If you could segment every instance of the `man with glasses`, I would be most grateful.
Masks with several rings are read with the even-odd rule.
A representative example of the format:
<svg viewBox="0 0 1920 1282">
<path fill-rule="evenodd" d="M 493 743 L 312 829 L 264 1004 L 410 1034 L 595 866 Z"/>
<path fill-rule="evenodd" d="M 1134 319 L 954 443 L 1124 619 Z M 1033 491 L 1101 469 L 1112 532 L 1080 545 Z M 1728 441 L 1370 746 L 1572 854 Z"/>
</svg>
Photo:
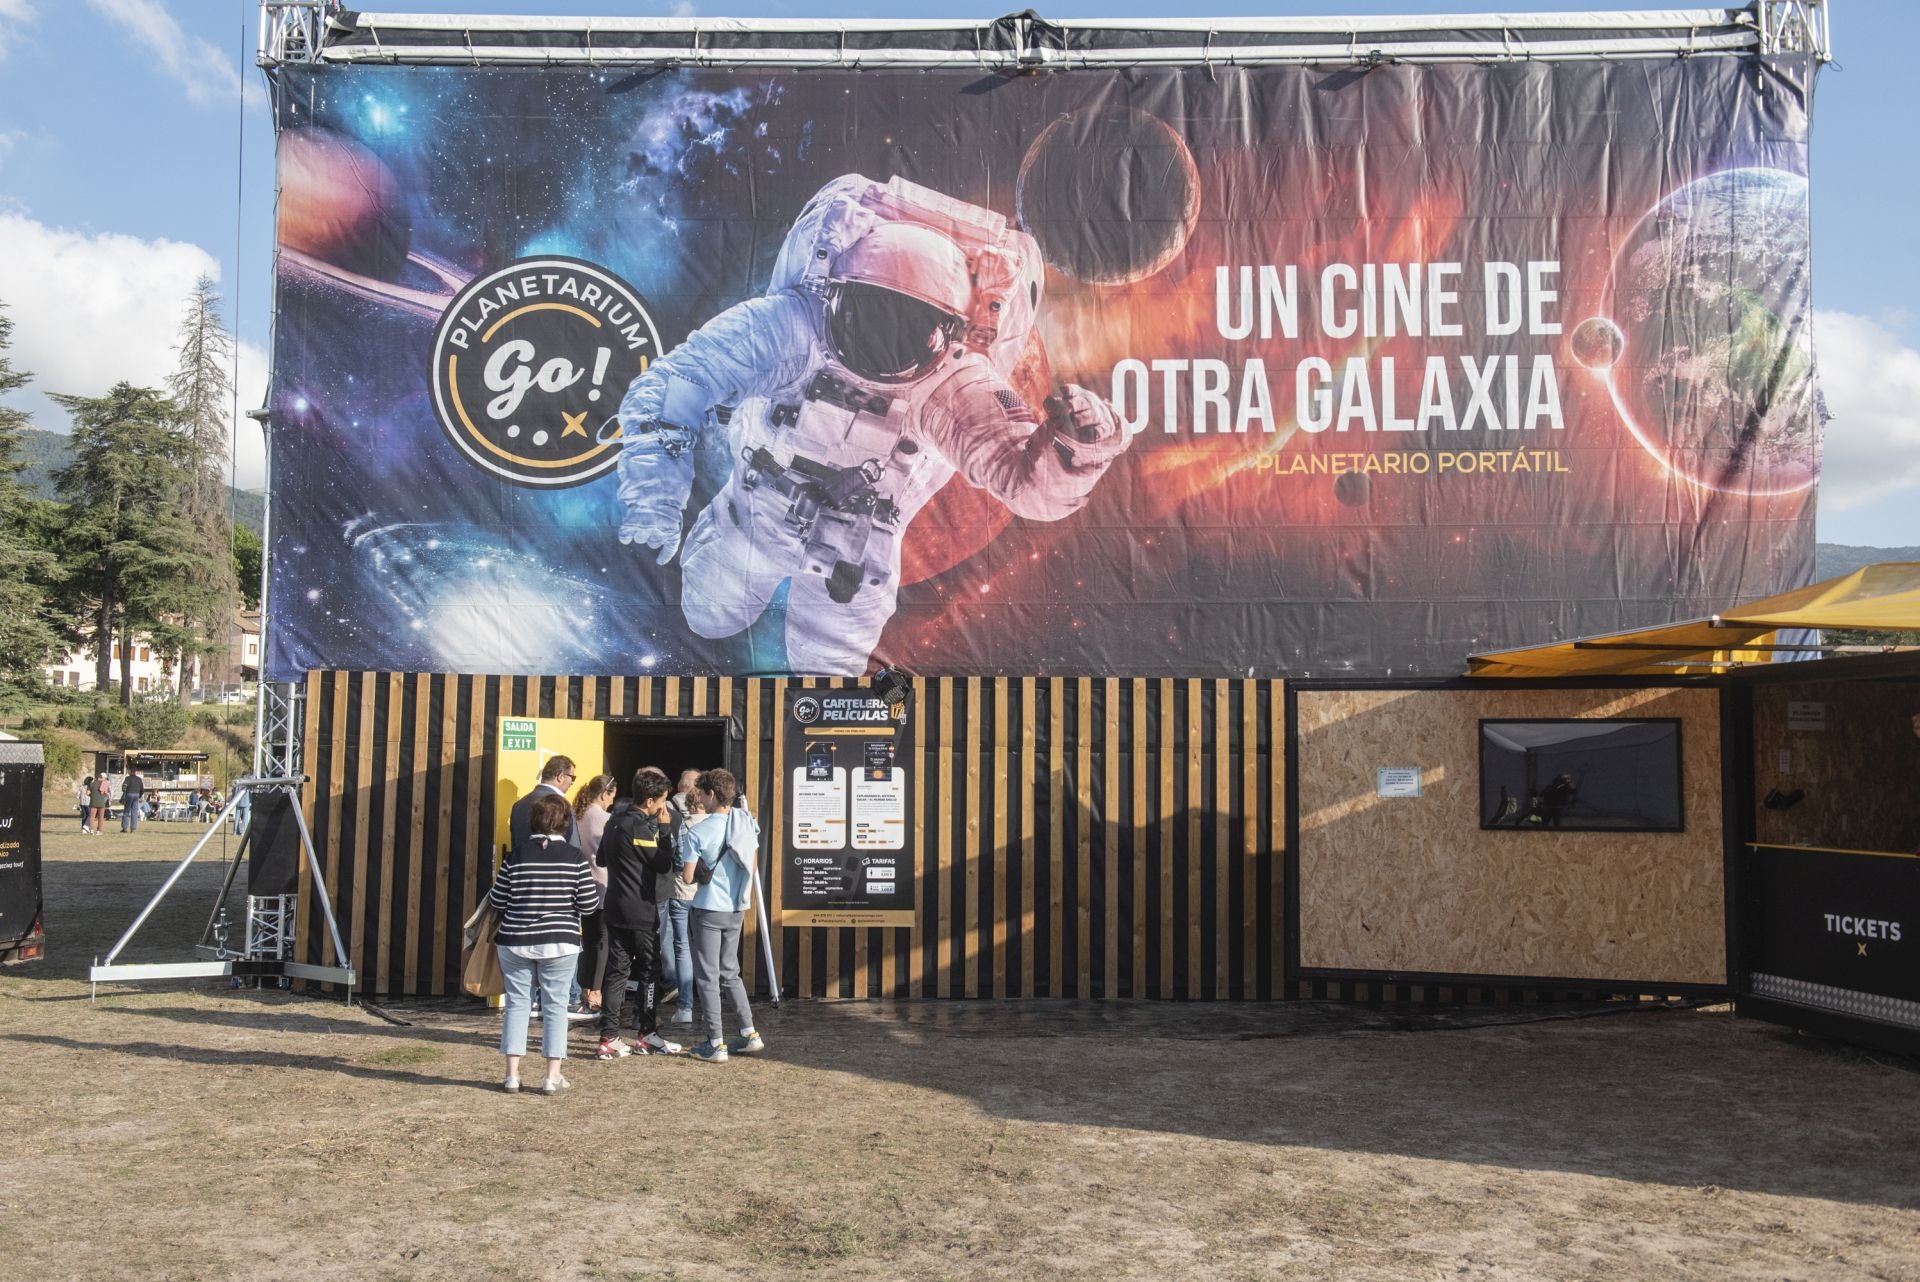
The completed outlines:
<svg viewBox="0 0 1920 1282">
<path fill-rule="evenodd" d="M 509 818 L 509 840 L 508 853 L 529 841 L 531 836 L 531 810 L 535 801 L 543 795 L 557 795 L 570 804 L 566 842 L 578 850 L 579 838 L 568 794 L 576 778 L 575 765 L 569 757 L 557 755 L 546 760 L 537 785 L 511 807 Z M 567 1018 L 569 1022 L 584 1022 L 594 1017 L 582 1000 L 581 988 L 576 978 L 570 988 Z M 536 1001 L 534 1018 L 543 1018 L 544 1012 Z"/>
</svg>

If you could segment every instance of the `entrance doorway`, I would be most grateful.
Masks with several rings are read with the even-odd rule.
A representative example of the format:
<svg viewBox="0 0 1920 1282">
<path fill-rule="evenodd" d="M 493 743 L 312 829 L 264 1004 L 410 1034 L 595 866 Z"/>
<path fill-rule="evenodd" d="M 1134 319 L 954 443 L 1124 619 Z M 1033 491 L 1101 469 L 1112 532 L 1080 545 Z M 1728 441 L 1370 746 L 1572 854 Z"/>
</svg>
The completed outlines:
<svg viewBox="0 0 1920 1282">
<path fill-rule="evenodd" d="M 615 778 L 621 799 L 630 798 L 632 776 L 641 766 L 657 766 L 676 784 L 682 769 L 736 768 L 730 750 L 727 719 L 715 717 L 646 717 L 613 719 L 605 722 L 604 770 Z"/>
</svg>

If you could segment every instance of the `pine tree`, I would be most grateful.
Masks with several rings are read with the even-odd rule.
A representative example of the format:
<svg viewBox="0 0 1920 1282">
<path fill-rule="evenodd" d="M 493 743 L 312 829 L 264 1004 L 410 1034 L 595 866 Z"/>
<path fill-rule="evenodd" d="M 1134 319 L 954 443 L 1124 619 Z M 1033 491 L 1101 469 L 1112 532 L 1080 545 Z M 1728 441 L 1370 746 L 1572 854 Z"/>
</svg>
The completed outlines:
<svg viewBox="0 0 1920 1282">
<path fill-rule="evenodd" d="M 185 509 L 198 536 L 202 553 L 189 568 L 191 596 L 206 613 L 182 616 L 167 639 L 178 660 L 179 700 L 186 703 L 197 661 L 225 644 L 234 592 L 230 503 L 223 465 L 230 450 L 229 425 L 234 393 L 229 372 L 234 342 L 219 316 L 220 297 L 210 276 L 203 275 L 195 282 L 181 326 L 177 368 L 168 383 L 189 443 L 191 476 Z"/>
<path fill-rule="evenodd" d="M 26 412 L 0 403 L 0 568 L 0 656 L 0 673 L 11 679 L 38 679 L 42 667 L 59 647 L 59 639 L 47 617 L 45 585 L 56 573 L 56 560 L 34 537 L 27 521 L 29 500 L 25 487 L 15 478 L 24 465 L 17 457 L 20 440 L 31 419 Z M 31 374 L 14 369 L 8 355 L 14 323 L 0 303 L 0 396 L 18 390 L 30 381 Z"/>
<path fill-rule="evenodd" d="M 122 703 L 132 703 L 131 661 L 135 640 L 142 635 L 161 647 L 181 645 L 188 631 L 182 620 L 205 618 L 215 603 L 203 580 L 204 542 L 186 507 L 194 479 L 194 457 L 182 416 L 173 402 L 155 391 L 122 382 L 102 397 L 53 396 L 73 417 L 73 462 L 55 476 L 59 491 L 70 507 L 64 550 L 70 582 L 87 596 L 92 616 L 86 628 L 96 655 L 96 682 L 103 690 L 109 682 L 114 639 L 119 638 Z"/>
</svg>

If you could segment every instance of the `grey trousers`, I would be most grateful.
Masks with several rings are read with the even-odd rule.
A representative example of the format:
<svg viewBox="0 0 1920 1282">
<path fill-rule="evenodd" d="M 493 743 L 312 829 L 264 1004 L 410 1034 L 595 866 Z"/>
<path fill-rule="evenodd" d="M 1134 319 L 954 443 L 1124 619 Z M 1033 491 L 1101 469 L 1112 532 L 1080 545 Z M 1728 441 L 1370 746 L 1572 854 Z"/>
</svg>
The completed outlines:
<svg viewBox="0 0 1920 1282">
<path fill-rule="evenodd" d="M 708 1041 L 720 1041 L 724 1037 L 720 997 L 723 988 L 731 1000 L 740 1031 L 754 1027 L 747 991 L 741 979 L 740 958 L 743 912 L 722 912 L 694 909 L 689 914 L 695 990 Z"/>
</svg>

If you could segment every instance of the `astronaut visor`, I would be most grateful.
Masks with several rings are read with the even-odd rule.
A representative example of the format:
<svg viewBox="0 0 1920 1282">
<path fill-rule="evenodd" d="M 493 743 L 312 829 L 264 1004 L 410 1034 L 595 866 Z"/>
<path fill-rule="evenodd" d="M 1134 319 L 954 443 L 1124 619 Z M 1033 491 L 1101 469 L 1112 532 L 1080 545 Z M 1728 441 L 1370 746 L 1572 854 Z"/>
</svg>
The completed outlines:
<svg viewBox="0 0 1920 1282">
<path fill-rule="evenodd" d="M 854 375 L 881 381 L 904 381 L 917 375 L 936 362 L 960 329 L 960 318 L 905 294 L 871 284 L 840 282 L 830 292 L 827 309 L 828 337 L 837 358 Z"/>
</svg>

